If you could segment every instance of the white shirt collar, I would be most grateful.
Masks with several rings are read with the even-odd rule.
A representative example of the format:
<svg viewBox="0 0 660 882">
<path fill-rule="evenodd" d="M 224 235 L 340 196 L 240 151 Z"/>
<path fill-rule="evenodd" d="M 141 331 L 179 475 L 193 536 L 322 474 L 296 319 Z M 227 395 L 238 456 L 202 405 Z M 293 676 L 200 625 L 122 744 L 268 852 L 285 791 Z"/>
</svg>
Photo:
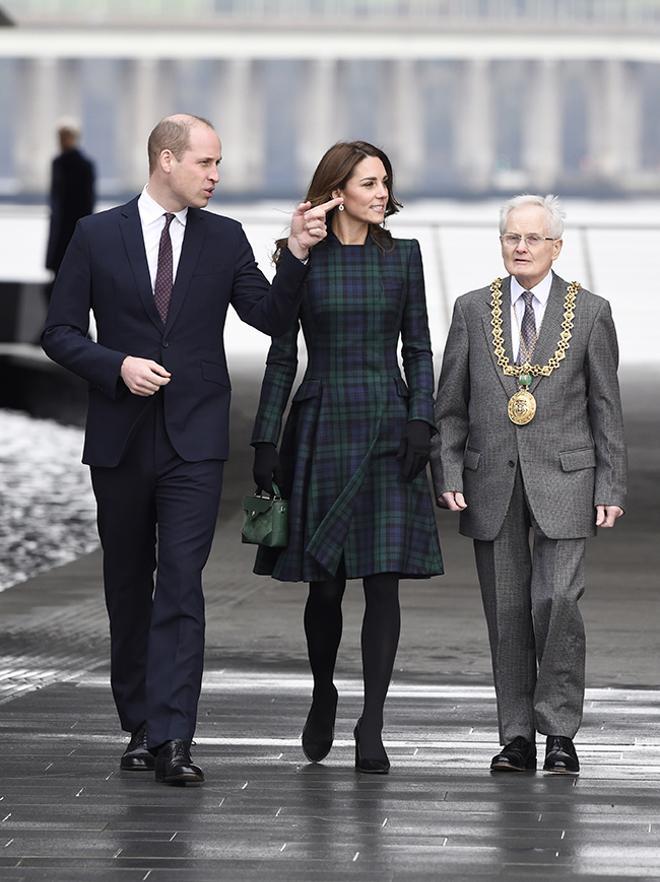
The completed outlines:
<svg viewBox="0 0 660 882">
<path fill-rule="evenodd" d="M 553 277 L 552 271 L 549 271 L 547 274 L 537 285 L 530 289 L 526 289 L 522 287 L 514 276 L 511 276 L 511 283 L 510 287 L 511 303 L 514 305 L 526 290 L 530 290 L 535 298 L 541 303 L 545 305 L 548 299 L 552 285 Z"/>
<path fill-rule="evenodd" d="M 141 219 L 144 224 L 148 225 L 160 218 L 168 211 L 157 203 L 149 193 L 146 184 L 138 200 L 138 207 Z M 177 212 L 173 212 L 177 220 L 185 227 L 187 218 L 188 207 L 187 206 Z"/>
</svg>

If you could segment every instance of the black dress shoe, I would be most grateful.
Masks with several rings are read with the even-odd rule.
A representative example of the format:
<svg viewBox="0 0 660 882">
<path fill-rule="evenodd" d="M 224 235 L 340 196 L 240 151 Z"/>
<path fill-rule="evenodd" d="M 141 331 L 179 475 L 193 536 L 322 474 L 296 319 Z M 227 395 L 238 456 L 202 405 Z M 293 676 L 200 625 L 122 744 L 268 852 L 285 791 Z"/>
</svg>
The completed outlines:
<svg viewBox="0 0 660 882">
<path fill-rule="evenodd" d="M 159 747 L 155 761 L 155 781 L 173 785 L 199 785 L 205 780 L 202 770 L 192 763 L 190 752 L 189 743 L 181 739 L 175 739 L 166 742 Z"/>
<path fill-rule="evenodd" d="M 332 692 L 323 700 L 318 696 L 314 695 L 312 703 L 302 734 L 302 748 L 305 755 L 310 762 L 319 762 L 325 758 L 331 749 L 334 738 L 334 729 L 338 696 L 336 688 L 332 685 Z"/>
<path fill-rule="evenodd" d="M 147 739 L 146 724 L 142 724 L 132 735 L 127 747 L 120 761 L 120 769 L 127 771 L 150 771 L 154 769 L 155 760 L 153 754 L 147 749 Z"/>
<path fill-rule="evenodd" d="M 361 720 L 358 720 L 353 733 L 355 741 L 355 767 L 358 772 L 369 774 L 388 774 L 390 767 L 390 763 L 386 753 L 383 747 L 383 756 L 378 758 L 369 758 L 362 755 L 360 744 L 360 726 Z"/>
<path fill-rule="evenodd" d="M 519 735 L 492 758 L 490 769 L 494 771 L 515 772 L 535 771 L 537 763 L 536 745 Z"/>
<path fill-rule="evenodd" d="M 570 738 L 562 736 L 548 736 L 546 740 L 546 753 L 543 771 L 556 774 L 569 774 L 574 775 L 579 774 L 580 767 L 578 757 L 573 743 Z"/>
</svg>

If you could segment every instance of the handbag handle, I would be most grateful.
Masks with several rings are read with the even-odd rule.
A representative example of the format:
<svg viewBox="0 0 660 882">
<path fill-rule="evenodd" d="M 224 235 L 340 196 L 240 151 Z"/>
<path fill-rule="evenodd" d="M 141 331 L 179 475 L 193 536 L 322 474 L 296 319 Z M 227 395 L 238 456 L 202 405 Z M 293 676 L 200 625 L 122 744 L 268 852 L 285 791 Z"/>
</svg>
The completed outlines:
<svg viewBox="0 0 660 882">
<path fill-rule="evenodd" d="M 282 500 L 282 496 L 279 487 L 273 480 L 272 487 L 275 493 L 271 494 L 264 491 L 260 493 L 258 487 L 255 488 L 255 496 L 259 498 L 278 500 Z"/>
</svg>

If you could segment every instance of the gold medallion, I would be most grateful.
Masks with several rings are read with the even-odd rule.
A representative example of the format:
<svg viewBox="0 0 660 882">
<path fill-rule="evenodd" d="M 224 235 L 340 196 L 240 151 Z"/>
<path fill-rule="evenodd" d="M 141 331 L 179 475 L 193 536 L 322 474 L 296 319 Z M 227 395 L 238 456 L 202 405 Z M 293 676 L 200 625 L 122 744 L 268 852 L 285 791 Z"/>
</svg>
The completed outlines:
<svg viewBox="0 0 660 882">
<path fill-rule="evenodd" d="M 536 411 L 536 401 L 532 393 L 523 387 L 517 391 L 509 400 L 508 405 L 508 415 L 511 421 L 517 425 L 526 425 L 534 418 Z"/>
<path fill-rule="evenodd" d="M 490 286 L 491 296 L 491 314 L 492 340 L 495 357 L 505 376 L 518 377 L 521 387 L 508 401 L 508 416 L 515 425 L 525 425 L 533 420 L 536 412 L 536 400 L 527 387 L 532 383 L 534 377 L 548 377 L 559 367 L 569 348 L 574 323 L 576 299 L 581 287 L 579 283 L 574 281 L 568 285 L 564 301 L 564 310 L 560 338 L 555 352 L 544 365 L 532 364 L 528 361 L 523 364 L 512 365 L 506 353 L 503 334 L 502 310 L 501 279 L 497 277 Z"/>
</svg>

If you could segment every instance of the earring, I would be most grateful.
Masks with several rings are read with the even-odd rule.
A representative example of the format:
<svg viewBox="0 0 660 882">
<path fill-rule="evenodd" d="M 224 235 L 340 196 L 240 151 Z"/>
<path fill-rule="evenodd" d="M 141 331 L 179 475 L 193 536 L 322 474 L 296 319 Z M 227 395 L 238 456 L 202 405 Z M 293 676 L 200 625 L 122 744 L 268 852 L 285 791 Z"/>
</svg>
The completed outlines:
<svg viewBox="0 0 660 882">
<path fill-rule="evenodd" d="M 338 206 L 338 210 L 340 211 L 344 211 L 344 204 L 342 203 Z"/>
</svg>

